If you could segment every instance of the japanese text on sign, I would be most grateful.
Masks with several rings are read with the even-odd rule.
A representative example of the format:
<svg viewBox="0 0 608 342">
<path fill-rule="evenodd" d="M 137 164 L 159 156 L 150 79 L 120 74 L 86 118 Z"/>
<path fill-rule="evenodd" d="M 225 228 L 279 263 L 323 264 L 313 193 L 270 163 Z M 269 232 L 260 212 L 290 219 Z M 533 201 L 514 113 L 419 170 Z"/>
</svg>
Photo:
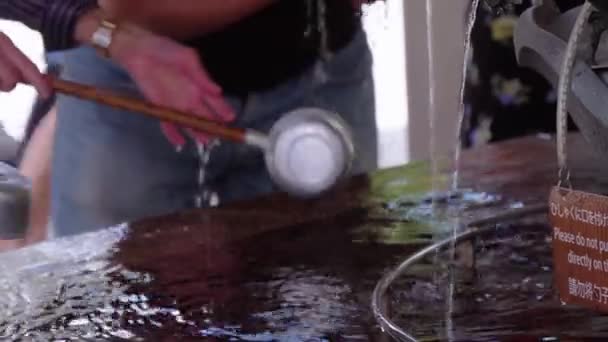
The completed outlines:
<svg viewBox="0 0 608 342">
<path fill-rule="evenodd" d="M 571 277 L 568 280 L 568 291 L 569 295 L 583 299 L 596 301 L 601 304 L 608 304 L 608 287 L 601 287 L 594 284 L 588 281 L 584 282 Z"/>
<path fill-rule="evenodd" d="M 551 192 L 549 217 L 552 225 L 553 251 L 556 287 L 559 291 L 562 301 L 608 311 L 608 198 L 592 194 L 556 188 Z"/>
<path fill-rule="evenodd" d="M 567 207 L 561 205 L 557 203 L 551 203 L 550 207 L 551 215 L 567 219 L 571 219 L 575 221 L 588 224 L 599 227 L 608 227 L 608 213 L 603 213 L 598 211 L 594 211 L 580 208 L 576 206 Z"/>
</svg>

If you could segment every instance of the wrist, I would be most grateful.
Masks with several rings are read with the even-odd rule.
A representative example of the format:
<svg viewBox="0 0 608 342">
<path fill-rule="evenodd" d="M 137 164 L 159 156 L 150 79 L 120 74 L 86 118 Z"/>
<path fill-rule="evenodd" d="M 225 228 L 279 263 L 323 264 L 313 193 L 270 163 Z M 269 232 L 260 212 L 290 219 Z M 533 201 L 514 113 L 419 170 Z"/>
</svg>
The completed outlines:
<svg viewBox="0 0 608 342">
<path fill-rule="evenodd" d="M 127 47 L 134 42 L 139 31 L 138 27 L 125 23 L 115 23 L 107 18 L 104 11 L 100 9 L 94 9 L 82 16 L 77 23 L 75 31 L 75 38 L 78 43 L 92 46 L 96 48 L 106 57 L 116 60 L 120 60 L 122 52 Z"/>
<path fill-rule="evenodd" d="M 120 43 L 120 41 L 124 40 L 124 34 L 121 32 L 122 28 L 108 20 L 104 12 L 100 9 L 94 9 L 82 16 L 76 25 L 75 32 L 75 38 L 78 43 L 81 44 L 89 45 L 95 48 L 105 57 L 112 58 L 114 46 Z"/>
<path fill-rule="evenodd" d="M 114 31 L 111 44 L 107 47 L 106 56 L 118 62 L 121 62 L 125 56 L 124 55 L 124 51 L 132 51 L 131 47 L 135 44 L 140 35 L 141 29 L 133 25 L 123 23 L 123 24 L 118 25 Z"/>
<path fill-rule="evenodd" d="M 103 20 L 103 15 L 100 9 L 96 8 L 89 11 L 87 13 L 80 17 L 76 24 L 74 32 L 74 38 L 77 43 L 81 45 L 84 44 L 91 44 L 91 40 L 95 32 L 100 26 Z"/>
</svg>

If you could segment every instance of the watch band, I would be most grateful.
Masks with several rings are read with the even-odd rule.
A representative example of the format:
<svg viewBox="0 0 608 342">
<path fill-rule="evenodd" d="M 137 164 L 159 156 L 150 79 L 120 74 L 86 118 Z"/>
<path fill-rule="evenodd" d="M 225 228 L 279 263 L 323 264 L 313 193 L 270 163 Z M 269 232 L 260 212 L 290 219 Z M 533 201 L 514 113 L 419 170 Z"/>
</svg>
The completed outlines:
<svg viewBox="0 0 608 342">
<path fill-rule="evenodd" d="M 109 57 L 109 49 L 112 43 L 114 34 L 119 27 L 115 24 L 105 19 L 101 21 L 100 25 L 97 29 L 93 34 L 91 38 L 91 44 L 99 50 L 105 57 Z"/>
</svg>

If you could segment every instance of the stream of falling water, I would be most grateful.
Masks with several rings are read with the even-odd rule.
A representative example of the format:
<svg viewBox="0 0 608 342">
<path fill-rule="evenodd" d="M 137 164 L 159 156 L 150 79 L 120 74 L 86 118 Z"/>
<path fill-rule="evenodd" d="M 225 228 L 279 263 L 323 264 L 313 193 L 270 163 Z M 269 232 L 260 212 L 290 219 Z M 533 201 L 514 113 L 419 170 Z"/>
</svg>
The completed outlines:
<svg viewBox="0 0 608 342">
<path fill-rule="evenodd" d="M 439 158 L 440 154 L 437 150 L 436 137 L 437 139 L 436 126 L 436 120 L 437 120 L 435 91 L 436 87 L 435 68 L 435 64 L 433 60 L 434 53 L 432 24 L 433 16 L 432 12 L 433 10 L 432 0 L 426 0 L 427 46 L 429 85 L 429 131 L 430 140 L 429 144 L 431 175 L 431 221 L 437 216 L 437 200 L 441 191 L 439 181 L 441 177 L 439 163 Z M 434 260 L 433 264 L 437 266 L 440 257 L 438 249 L 434 256 Z M 433 272 L 434 283 L 438 283 L 438 272 Z"/>
<path fill-rule="evenodd" d="M 459 106 L 458 113 L 457 136 L 456 148 L 454 158 L 454 168 L 452 180 L 452 191 L 457 191 L 459 187 L 460 155 L 461 157 L 462 136 L 464 127 L 465 109 L 464 99 L 469 62 L 471 58 L 472 49 L 471 46 L 471 38 L 472 32 L 476 19 L 479 6 L 480 0 L 472 0 L 466 25 L 464 45 L 464 60 L 462 70 L 462 78 L 459 90 Z"/>
<path fill-rule="evenodd" d="M 438 151 L 436 151 L 437 145 L 435 141 L 437 137 L 436 128 L 436 120 L 437 120 L 435 91 L 436 87 L 435 80 L 435 64 L 433 60 L 434 52 L 433 42 L 432 17 L 433 19 L 432 11 L 433 9 L 432 0 L 426 0 L 427 42 L 428 67 L 429 81 L 429 108 L 430 140 L 429 145 L 431 169 L 431 186 L 432 190 L 431 197 L 431 217 L 436 217 L 436 207 L 439 191 L 439 186 L 438 182 L 440 178 L 439 157 Z"/>
<path fill-rule="evenodd" d="M 480 0 L 472 0 L 467 21 L 464 42 L 464 56 L 462 72 L 462 78 L 459 93 L 459 102 L 457 132 L 457 140 L 454 159 L 451 192 L 456 192 L 459 187 L 460 158 L 462 147 L 461 139 L 464 127 L 465 109 L 464 99 L 468 68 L 472 50 L 471 47 L 471 40 L 472 30 L 475 23 Z M 452 244 L 450 248 L 449 281 L 448 298 L 446 314 L 446 325 L 447 337 L 450 342 L 454 340 L 452 334 L 454 330 L 452 320 L 454 309 L 455 276 L 454 271 L 456 244 L 456 239 L 460 225 L 460 214 L 456 205 L 449 205 L 449 214 L 450 220 L 453 220 L 452 225 Z"/>
<path fill-rule="evenodd" d="M 450 191 L 455 194 L 459 189 L 459 179 L 461 148 L 461 136 L 463 133 L 463 129 L 465 110 L 464 98 L 467 74 L 471 51 L 471 35 L 476 19 L 477 12 L 480 0 L 472 0 L 470 7 L 465 29 L 464 46 L 464 55 L 462 71 L 462 78 L 459 90 L 459 99 L 458 118 L 456 140 L 456 147 L 454 153 L 452 182 Z M 432 206 L 433 214 L 435 214 L 435 199 L 438 192 L 438 181 L 440 178 L 439 155 L 435 150 L 436 146 L 435 139 L 437 138 L 435 130 L 436 124 L 436 120 L 435 75 L 434 64 L 432 60 L 433 52 L 432 42 L 434 41 L 433 31 L 430 23 L 427 32 L 429 61 L 430 97 L 429 104 L 431 132 L 430 139 L 433 202 Z M 452 203 L 448 193 L 448 217 L 451 222 L 453 242 L 450 248 L 450 260 L 448 274 L 449 279 L 447 292 L 446 313 L 445 321 L 446 329 L 446 338 L 450 341 L 454 341 L 453 332 L 454 330 L 452 318 L 454 310 L 455 279 L 454 270 L 454 265 L 456 253 L 455 239 L 457 235 L 460 224 L 460 220 L 458 208 L 458 203 Z M 426 2 L 427 23 L 433 22 L 433 9 L 432 0 Z"/>
<path fill-rule="evenodd" d="M 206 169 L 209 163 L 212 149 L 216 147 L 219 143 L 219 140 L 214 140 L 207 146 L 197 142 L 196 145 L 197 154 L 199 159 L 199 164 L 197 176 L 198 192 L 195 196 L 195 208 L 202 208 L 207 205 L 213 207 L 219 205 L 219 200 L 216 194 L 212 192 L 205 186 L 206 178 Z"/>
</svg>

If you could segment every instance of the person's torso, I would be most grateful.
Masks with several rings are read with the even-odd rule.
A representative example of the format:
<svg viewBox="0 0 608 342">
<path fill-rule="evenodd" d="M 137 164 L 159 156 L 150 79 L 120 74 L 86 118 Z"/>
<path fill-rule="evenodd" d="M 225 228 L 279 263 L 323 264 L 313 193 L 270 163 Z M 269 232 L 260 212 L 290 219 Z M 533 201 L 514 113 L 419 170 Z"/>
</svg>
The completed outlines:
<svg viewBox="0 0 608 342">
<path fill-rule="evenodd" d="M 213 78 L 223 87 L 226 92 L 239 95 L 272 87 L 298 75 L 312 65 L 320 55 L 324 45 L 322 41 L 325 36 L 329 51 L 336 51 L 348 43 L 360 27 L 360 20 L 350 0 L 324 0 L 324 6 L 319 7 L 319 0 L 281 0 L 256 14 L 220 32 L 209 35 L 188 43 L 199 51 L 205 65 Z M 319 19 L 321 13 L 325 13 L 325 20 Z"/>
</svg>

